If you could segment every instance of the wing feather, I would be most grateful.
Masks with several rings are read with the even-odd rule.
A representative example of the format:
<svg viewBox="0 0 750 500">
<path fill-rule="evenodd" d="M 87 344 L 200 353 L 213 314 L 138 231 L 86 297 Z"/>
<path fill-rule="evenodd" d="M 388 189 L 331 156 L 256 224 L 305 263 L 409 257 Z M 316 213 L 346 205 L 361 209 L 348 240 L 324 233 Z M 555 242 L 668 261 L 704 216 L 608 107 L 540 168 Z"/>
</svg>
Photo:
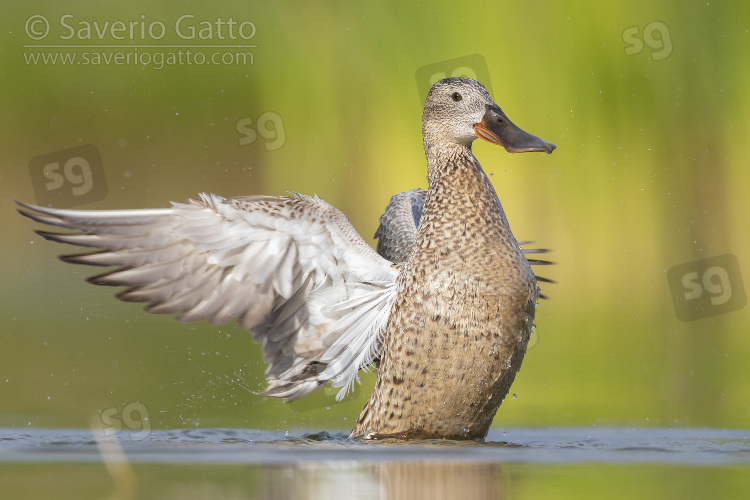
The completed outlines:
<svg viewBox="0 0 750 500">
<path fill-rule="evenodd" d="M 64 233 L 38 231 L 41 236 L 53 241 L 94 249 L 92 253 L 61 257 L 68 262 L 117 268 L 89 279 L 92 284 L 127 287 L 116 296 L 123 301 L 145 302 L 148 313 L 171 314 L 183 322 L 206 320 L 214 325 L 237 321 L 241 327 L 251 330 L 256 341 L 262 343 L 264 359 L 269 365 L 266 374 L 269 384 L 265 395 L 294 399 L 304 395 L 330 380 L 345 393 L 358 378 L 357 372 L 374 361 L 382 348 L 382 338 L 396 294 L 397 268 L 374 252 L 357 233 L 343 214 L 317 197 L 297 195 L 282 197 L 255 196 L 229 199 L 202 193 L 198 199 L 163 209 L 98 211 L 58 210 L 20 203 L 21 213 L 38 222 L 73 231 Z"/>
</svg>

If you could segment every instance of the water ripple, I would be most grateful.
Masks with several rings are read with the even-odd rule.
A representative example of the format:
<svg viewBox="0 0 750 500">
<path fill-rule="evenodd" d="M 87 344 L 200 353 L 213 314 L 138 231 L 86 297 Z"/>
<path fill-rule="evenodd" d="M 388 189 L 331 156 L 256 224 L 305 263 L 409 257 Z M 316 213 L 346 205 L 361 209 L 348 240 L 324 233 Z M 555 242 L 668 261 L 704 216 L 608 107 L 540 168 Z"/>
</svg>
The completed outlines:
<svg viewBox="0 0 750 500">
<path fill-rule="evenodd" d="M 587 462 L 610 463 L 656 463 L 718 465 L 750 463 L 750 430 L 622 428 L 529 428 L 493 429 L 485 442 L 434 440 L 394 444 L 393 440 L 366 442 L 349 438 L 345 432 L 279 432 L 243 429 L 207 428 L 152 431 L 148 436 L 134 440 L 128 439 L 128 433 L 106 437 L 85 429 L 25 429 L 0 428 L 0 461 L 92 462 L 101 460 L 106 455 L 108 460 L 126 460 L 130 462 L 191 463 L 295 463 L 324 460 L 329 461 L 383 462 L 415 460 L 520 463 L 578 463 Z"/>
</svg>

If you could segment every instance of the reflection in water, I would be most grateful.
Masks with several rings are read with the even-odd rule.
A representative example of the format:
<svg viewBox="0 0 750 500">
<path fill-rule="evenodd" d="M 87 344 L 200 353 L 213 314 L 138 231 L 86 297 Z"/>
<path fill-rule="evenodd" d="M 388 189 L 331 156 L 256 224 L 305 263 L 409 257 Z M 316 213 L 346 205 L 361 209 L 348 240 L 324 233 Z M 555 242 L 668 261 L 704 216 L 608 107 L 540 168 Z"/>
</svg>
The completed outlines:
<svg viewBox="0 0 750 500">
<path fill-rule="evenodd" d="M 263 466 L 260 471 L 259 498 L 281 498 L 318 499 L 336 500 L 341 499 L 376 499 L 387 498 L 381 485 L 371 467 L 364 464 L 353 462 L 309 462 L 296 465 L 270 466 Z"/>
<path fill-rule="evenodd" d="M 454 499 L 458 498 L 475 499 L 491 499 L 504 498 L 501 477 L 502 465 L 490 463 L 454 462 L 394 462 L 378 464 L 375 468 L 375 475 L 379 476 L 380 483 L 387 493 L 386 499 Z"/>
<path fill-rule="evenodd" d="M 313 462 L 292 466 L 267 466 L 261 468 L 260 476 L 262 480 L 259 490 L 259 498 L 296 498 L 313 500 L 358 499 L 407 499 L 411 500 L 426 499 L 430 500 L 463 498 L 470 499 L 491 499 L 504 498 L 508 479 L 507 474 L 502 474 L 502 465 L 482 462 L 386 462 L 371 464 L 352 462 Z"/>
</svg>

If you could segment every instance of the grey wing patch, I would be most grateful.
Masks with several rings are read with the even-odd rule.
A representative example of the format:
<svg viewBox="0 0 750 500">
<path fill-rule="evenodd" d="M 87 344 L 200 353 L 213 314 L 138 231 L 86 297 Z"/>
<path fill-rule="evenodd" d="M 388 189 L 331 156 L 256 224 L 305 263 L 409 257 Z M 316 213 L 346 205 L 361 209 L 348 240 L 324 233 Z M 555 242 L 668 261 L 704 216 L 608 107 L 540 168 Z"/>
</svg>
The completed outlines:
<svg viewBox="0 0 750 500">
<path fill-rule="evenodd" d="M 394 263 L 399 263 L 405 260 L 411 251 L 416 239 L 417 231 L 421 217 L 424 204 L 427 194 L 426 190 L 419 188 L 399 193 L 392 196 L 389 203 L 380 219 L 380 224 L 374 236 L 378 240 L 377 251 L 382 257 Z"/>
</svg>

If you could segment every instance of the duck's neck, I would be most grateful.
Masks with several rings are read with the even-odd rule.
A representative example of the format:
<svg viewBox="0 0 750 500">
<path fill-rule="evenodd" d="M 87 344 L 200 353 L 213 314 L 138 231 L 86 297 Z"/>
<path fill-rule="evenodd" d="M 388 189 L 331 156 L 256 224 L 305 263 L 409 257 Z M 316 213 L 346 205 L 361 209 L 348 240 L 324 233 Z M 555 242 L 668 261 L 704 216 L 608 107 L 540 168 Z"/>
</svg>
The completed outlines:
<svg viewBox="0 0 750 500">
<path fill-rule="evenodd" d="M 424 265 L 433 268 L 432 275 L 437 275 L 434 270 L 448 269 L 485 275 L 504 276 L 508 288 L 517 288 L 526 294 L 533 280 L 533 273 L 509 226 L 502 207 L 493 186 L 468 146 L 453 145 L 439 149 L 427 149 L 429 188 L 418 230 L 416 241 L 409 260 L 411 265 Z M 509 269 L 526 271 L 507 273 Z"/>
<path fill-rule="evenodd" d="M 443 205 L 454 205 L 454 211 L 460 207 L 458 215 L 468 210 L 467 216 L 473 216 L 473 212 L 480 212 L 482 216 L 494 218 L 510 233 L 507 221 L 495 189 L 471 150 L 471 145 L 458 145 L 452 144 L 439 149 L 434 148 L 429 149 L 427 155 L 427 180 L 429 184 L 429 192 L 435 194 L 431 198 L 432 203 Z"/>
</svg>

